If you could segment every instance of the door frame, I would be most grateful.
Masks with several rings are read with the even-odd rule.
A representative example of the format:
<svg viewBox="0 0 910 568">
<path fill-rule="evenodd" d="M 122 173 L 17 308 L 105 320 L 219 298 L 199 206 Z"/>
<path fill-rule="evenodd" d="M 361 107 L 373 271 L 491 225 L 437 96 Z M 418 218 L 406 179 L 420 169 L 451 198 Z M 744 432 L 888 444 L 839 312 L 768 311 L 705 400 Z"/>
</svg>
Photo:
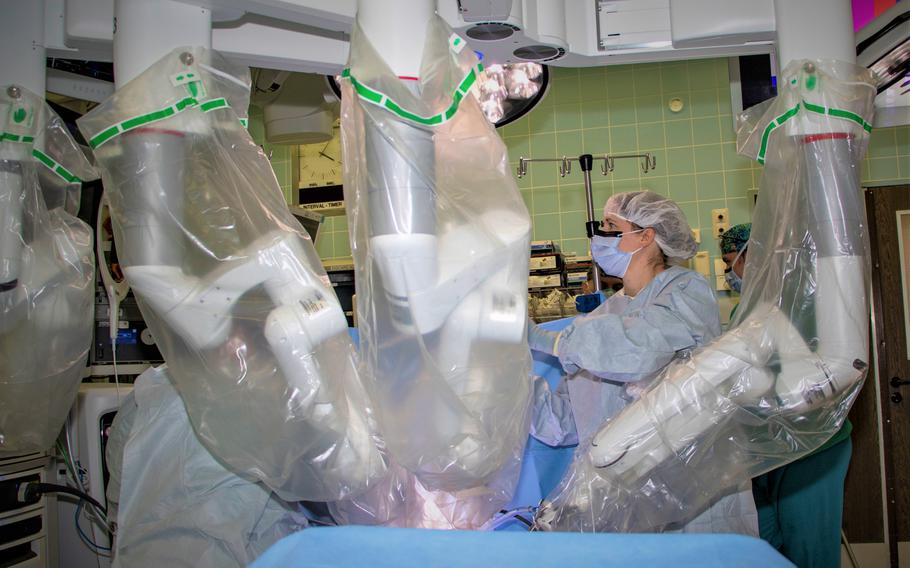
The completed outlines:
<svg viewBox="0 0 910 568">
<path fill-rule="evenodd" d="M 872 341 L 870 347 L 873 364 L 872 369 L 875 394 L 880 466 L 881 472 L 882 520 L 885 545 L 889 553 L 891 566 L 897 567 L 899 560 L 896 512 L 892 497 L 895 489 L 895 468 L 891 454 L 887 450 L 894 443 L 890 427 L 885 427 L 891 422 L 890 389 L 883 387 L 883 381 L 888 381 L 887 377 L 882 376 L 881 362 L 889 350 L 896 348 L 887 342 L 884 330 L 884 297 L 880 275 L 880 251 L 878 245 L 879 228 L 874 218 L 874 202 L 877 191 L 890 188 L 905 187 L 907 183 L 863 184 L 862 188 L 865 194 L 866 218 L 869 236 L 870 256 L 870 273 L 868 277 Z M 902 303 L 907 301 L 902 297 Z"/>
</svg>

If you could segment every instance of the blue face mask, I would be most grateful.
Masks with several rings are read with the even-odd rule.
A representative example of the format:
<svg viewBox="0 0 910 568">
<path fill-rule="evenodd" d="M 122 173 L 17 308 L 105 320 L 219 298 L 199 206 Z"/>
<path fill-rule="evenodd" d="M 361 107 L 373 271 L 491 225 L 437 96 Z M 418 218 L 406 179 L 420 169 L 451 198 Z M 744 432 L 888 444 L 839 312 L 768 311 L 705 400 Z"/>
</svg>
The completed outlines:
<svg viewBox="0 0 910 568">
<path fill-rule="evenodd" d="M 600 266 L 607 275 L 622 278 L 624 277 L 634 255 L 639 249 L 630 253 L 624 252 L 618 249 L 623 234 L 629 234 L 643 231 L 644 229 L 635 231 L 631 231 L 627 233 L 616 233 L 616 236 L 606 236 L 596 235 L 592 237 L 591 245 L 592 257 L 595 262 Z"/>
<path fill-rule="evenodd" d="M 731 264 L 731 268 L 725 269 L 725 279 L 730 288 L 740 294 L 741 292 L 743 282 L 742 279 L 732 268 L 738 261 L 746 249 L 745 247 L 739 251 L 739 252 Z"/>
<path fill-rule="evenodd" d="M 740 276 L 735 273 L 732 269 L 728 269 L 725 273 L 725 279 L 730 288 L 738 293 L 741 293 L 742 284 L 742 280 Z"/>
</svg>

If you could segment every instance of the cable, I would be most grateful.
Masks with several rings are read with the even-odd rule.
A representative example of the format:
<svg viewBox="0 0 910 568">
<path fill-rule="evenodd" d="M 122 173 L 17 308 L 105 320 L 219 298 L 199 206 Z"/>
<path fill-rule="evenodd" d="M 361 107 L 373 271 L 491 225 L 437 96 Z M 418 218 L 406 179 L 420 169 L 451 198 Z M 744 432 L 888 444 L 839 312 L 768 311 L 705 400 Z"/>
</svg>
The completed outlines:
<svg viewBox="0 0 910 568">
<path fill-rule="evenodd" d="M 82 480 L 84 475 L 82 470 L 78 469 L 71 455 L 71 452 L 60 444 L 58 439 L 58 449 L 61 453 L 67 467 L 67 471 L 74 487 L 82 490 L 86 494 L 90 491 Z M 113 524 L 105 513 L 93 506 L 89 509 L 88 513 L 93 521 L 92 528 L 93 532 L 95 524 L 99 524 L 108 528 L 108 532 L 115 532 L 112 528 Z M 66 443 L 70 444 L 69 435 L 69 431 L 67 428 L 66 433 Z"/>
<path fill-rule="evenodd" d="M 115 387 L 117 395 L 118 408 L 122 401 L 120 388 L 119 381 L 119 376 L 117 366 L 117 341 L 116 337 L 111 341 L 112 351 L 113 367 L 115 383 Z"/>
<path fill-rule="evenodd" d="M 79 522 L 79 518 L 83 507 L 83 501 L 80 500 L 79 504 L 77 506 L 74 517 L 74 521 L 77 532 L 80 538 L 85 544 L 91 548 L 94 553 L 98 556 L 110 557 L 110 554 L 105 554 L 104 552 L 110 552 L 112 548 L 102 546 L 96 543 L 85 534 Z"/>
<path fill-rule="evenodd" d="M 38 495 L 49 493 L 62 493 L 71 495 L 77 497 L 82 501 L 86 501 L 105 514 L 106 519 L 107 508 L 94 498 L 83 491 L 62 485 L 47 483 L 30 482 L 19 488 L 20 492 L 24 490 L 23 494 L 26 500 Z"/>
<path fill-rule="evenodd" d="M 513 517 L 518 520 L 524 524 L 530 529 L 534 526 L 532 522 L 524 517 L 520 515 L 517 514 Z"/>
<path fill-rule="evenodd" d="M 117 366 L 117 347 L 119 332 L 119 307 L 120 299 L 113 284 L 105 287 L 106 293 L 108 297 L 109 315 L 109 334 L 112 352 L 113 365 L 115 384 L 117 394 L 118 406 L 122 402 L 119 384 L 119 376 Z"/>
<path fill-rule="evenodd" d="M 520 513 L 527 512 L 533 513 L 533 508 L 529 507 L 523 507 L 511 510 L 500 510 L 500 516 L 492 518 L 478 530 L 482 530 L 492 531 L 509 522 L 510 520 L 515 519 L 532 528 L 533 524 L 525 518 L 520 516 Z"/>
</svg>

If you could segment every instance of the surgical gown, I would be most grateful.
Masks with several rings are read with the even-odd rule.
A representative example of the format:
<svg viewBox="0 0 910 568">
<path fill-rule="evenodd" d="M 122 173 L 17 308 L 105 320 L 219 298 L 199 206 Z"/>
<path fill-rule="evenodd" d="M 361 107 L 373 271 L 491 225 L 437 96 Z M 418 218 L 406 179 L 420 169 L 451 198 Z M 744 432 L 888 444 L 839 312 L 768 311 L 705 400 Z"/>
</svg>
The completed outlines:
<svg viewBox="0 0 910 568">
<path fill-rule="evenodd" d="M 246 479 L 227 469 L 200 442 L 191 424 L 182 400 L 172 383 L 165 366 L 147 370 L 137 378 L 132 393 L 126 396 L 112 426 L 106 453 L 111 474 L 107 497 L 118 526 L 113 566 L 137 567 L 241 567 L 247 565 L 278 540 L 307 526 L 306 518 L 296 505 L 284 502 L 261 483 Z"/>
<path fill-rule="evenodd" d="M 633 298 L 622 291 L 613 295 L 590 314 L 579 317 L 561 333 L 556 347 L 558 358 L 567 374 L 565 379 L 578 438 L 583 441 L 594 435 L 602 424 L 639 396 L 664 367 L 676 358 L 687 357 L 691 351 L 720 335 L 721 327 L 717 301 L 711 286 L 700 274 L 675 265 L 663 271 Z M 757 536 L 757 516 L 750 486 L 745 485 L 699 514 L 681 529 L 685 532 L 735 532 Z M 538 413 L 558 413 L 566 407 L 552 404 L 537 408 Z M 566 417 L 557 415 L 545 421 L 554 424 L 565 424 Z M 544 422 L 545 418 L 537 414 L 534 422 Z"/>
</svg>

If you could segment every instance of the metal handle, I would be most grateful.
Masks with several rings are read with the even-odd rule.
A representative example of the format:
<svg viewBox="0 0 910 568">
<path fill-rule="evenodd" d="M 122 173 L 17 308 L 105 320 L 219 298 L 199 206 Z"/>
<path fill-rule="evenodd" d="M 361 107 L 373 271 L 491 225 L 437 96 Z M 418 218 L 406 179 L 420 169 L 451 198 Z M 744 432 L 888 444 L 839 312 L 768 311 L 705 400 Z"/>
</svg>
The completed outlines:
<svg viewBox="0 0 910 568">
<path fill-rule="evenodd" d="M 910 385 L 910 381 L 900 379 L 899 377 L 895 376 L 890 379 L 890 386 L 894 388 L 899 388 L 905 385 Z"/>
</svg>

